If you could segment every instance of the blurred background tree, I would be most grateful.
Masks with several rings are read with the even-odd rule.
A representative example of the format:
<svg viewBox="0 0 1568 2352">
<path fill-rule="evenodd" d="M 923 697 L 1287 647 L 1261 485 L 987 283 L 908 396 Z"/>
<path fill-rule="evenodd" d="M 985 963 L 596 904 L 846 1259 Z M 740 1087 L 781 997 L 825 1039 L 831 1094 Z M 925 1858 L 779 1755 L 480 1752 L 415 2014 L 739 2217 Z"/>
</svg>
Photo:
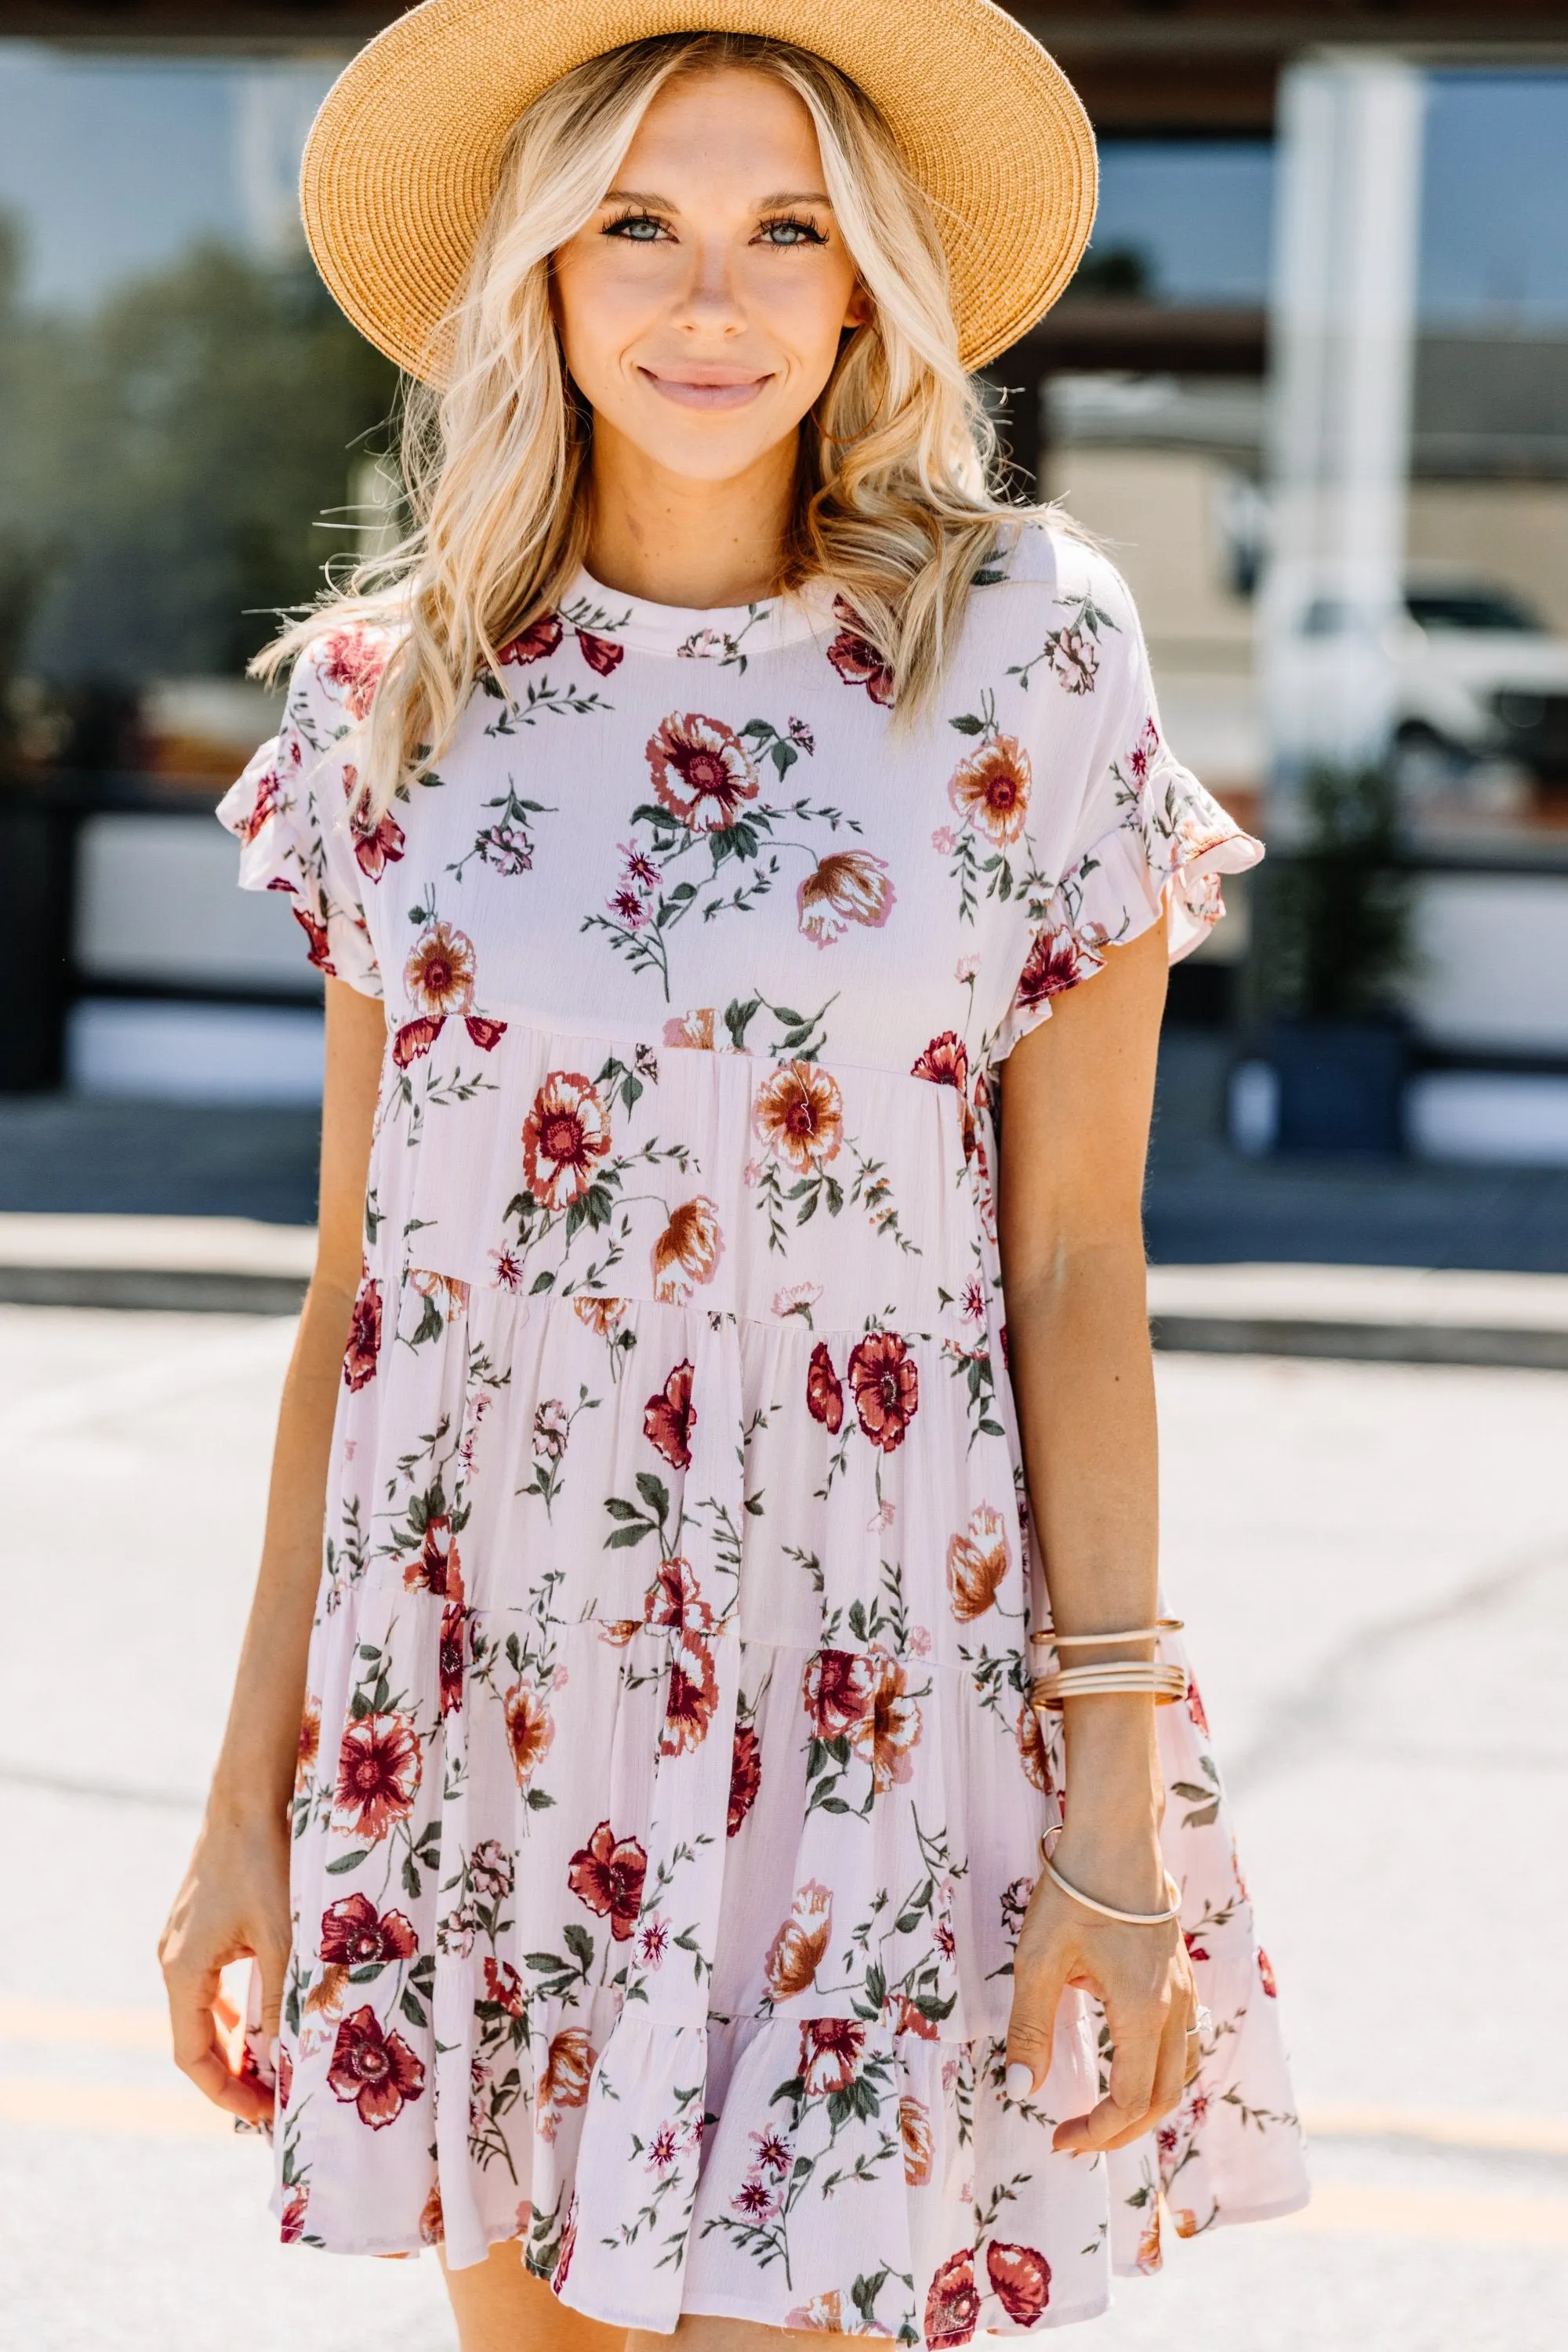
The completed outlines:
<svg viewBox="0 0 1568 2352">
<path fill-rule="evenodd" d="M 0 659 L 34 674 L 62 686 L 94 681 L 128 687 L 151 676 L 235 676 L 272 631 L 275 610 L 311 597 L 329 556 L 354 545 L 347 488 L 355 451 L 384 445 L 396 372 L 346 324 L 305 259 L 268 265 L 213 243 L 195 247 L 167 269 L 121 288 L 84 318 L 28 311 L 17 302 L 19 240 L 14 223 L 0 226 Z"/>
</svg>

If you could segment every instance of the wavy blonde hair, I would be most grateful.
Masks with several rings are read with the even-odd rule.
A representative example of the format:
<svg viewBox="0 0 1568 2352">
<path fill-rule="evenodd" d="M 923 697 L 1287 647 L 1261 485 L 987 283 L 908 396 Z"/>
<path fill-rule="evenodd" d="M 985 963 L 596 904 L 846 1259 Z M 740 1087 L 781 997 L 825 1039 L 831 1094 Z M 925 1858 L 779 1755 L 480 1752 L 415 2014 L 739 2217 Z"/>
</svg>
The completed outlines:
<svg viewBox="0 0 1568 2352">
<path fill-rule="evenodd" d="M 563 596 L 585 552 L 592 418 L 568 381 L 551 305 L 551 257 L 597 210 L 650 101 L 673 77 L 743 65 L 773 75 L 801 98 L 816 126 L 828 195 L 873 310 L 868 323 L 846 335 L 829 382 L 801 425 L 797 493 L 780 592 L 822 577 L 841 592 L 893 674 L 895 710 L 904 721 L 928 705 L 960 625 L 971 583 L 1006 521 L 1016 526 L 1027 511 L 1002 500 L 996 434 L 960 358 L 944 253 L 929 202 L 904 165 L 885 121 L 852 81 L 811 52 L 760 37 L 708 33 L 650 38 L 600 56 L 562 77 L 515 123 L 466 284 L 437 339 L 446 388 L 409 382 L 403 396 L 402 467 L 413 527 L 391 553 L 363 562 L 258 656 L 255 672 L 270 677 L 326 625 L 390 624 L 398 633 L 374 698 L 361 775 L 365 806 L 373 814 L 439 761 L 481 667 L 500 678 L 499 649 Z"/>
</svg>

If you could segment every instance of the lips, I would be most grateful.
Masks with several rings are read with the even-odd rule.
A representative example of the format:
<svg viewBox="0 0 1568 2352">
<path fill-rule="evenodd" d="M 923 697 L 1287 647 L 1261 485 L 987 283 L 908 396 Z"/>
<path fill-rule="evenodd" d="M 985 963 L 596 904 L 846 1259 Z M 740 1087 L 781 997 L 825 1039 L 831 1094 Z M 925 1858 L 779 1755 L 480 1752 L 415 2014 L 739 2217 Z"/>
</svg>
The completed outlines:
<svg viewBox="0 0 1568 2352">
<path fill-rule="evenodd" d="M 767 373 L 747 373 L 739 371 L 693 366 L 688 373 L 665 374 L 645 367 L 638 370 L 647 383 L 662 396 L 679 405 L 706 410 L 730 410 L 751 404 L 771 379 Z"/>
</svg>

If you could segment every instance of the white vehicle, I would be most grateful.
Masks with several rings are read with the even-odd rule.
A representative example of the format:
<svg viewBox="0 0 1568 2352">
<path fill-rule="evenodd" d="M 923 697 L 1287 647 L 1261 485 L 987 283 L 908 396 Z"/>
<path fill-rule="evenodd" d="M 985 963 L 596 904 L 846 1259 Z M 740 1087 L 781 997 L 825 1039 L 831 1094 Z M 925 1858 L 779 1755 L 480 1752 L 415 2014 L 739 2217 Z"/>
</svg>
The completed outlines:
<svg viewBox="0 0 1568 2352">
<path fill-rule="evenodd" d="M 1508 760 L 1553 782 L 1568 776 L 1568 642 L 1555 635 L 1515 593 L 1472 578 L 1425 573 L 1411 575 L 1405 589 L 1405 619 L 1396 635 L 1397 714 L 1395 741 L 1402 767 L 1462 774 L 1477 761 Z"/>
</svg>

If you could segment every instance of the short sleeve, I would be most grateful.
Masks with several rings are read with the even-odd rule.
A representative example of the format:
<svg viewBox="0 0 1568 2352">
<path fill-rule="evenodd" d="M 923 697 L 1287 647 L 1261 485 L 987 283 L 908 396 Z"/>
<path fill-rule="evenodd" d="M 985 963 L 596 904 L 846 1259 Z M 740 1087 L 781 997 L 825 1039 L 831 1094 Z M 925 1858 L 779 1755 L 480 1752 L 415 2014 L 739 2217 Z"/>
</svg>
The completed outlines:
<svg viewBox="0 0 1568 2352">
<path fill-rule="evenodd" d="M 387 830 L 402 840 L 395 821 L 384 817 L 374 832 L 349 820 L 349 802 L 356 779 L 354 736 L 368 709 L 375 677 L 367 674 L 365 640 L 357 633 L 337 632 L 308 646 L 296 663 L 280 731 L 261 746 L 217 807 L 217 818 L 240 842 L 239 887 L 289 892 L 295 919 L 306 936 L 308 960 L 325 975 L 344 981 L 364 994 L 380 999 L 384 992 L 365 910 L 364 882 L 379 874 L 387 860 Z"/>
<path fill-rule="evenodd" d="M 1244 832 L 1173 754 L 1163 740 L 1145 649 L 1133 608 L 1121 590 L 1118 632 L 1126 648 L 1110 686 L 1106 718 L 1096 735 L 1074 843 L 1059 878 L 1033 902 L 1026 950 L 1011 1002 L 991 1049 L 996 1061 L 1050 1014 L 1052 999 L 1101 970 L 1106 948 L 1132 941 L 1164 914 L 1172 963 L 1189 953 L 1224 915 L 1220 877 L 1253 866 L 1264 856 L 1262 845 Z"/>
</svg>

